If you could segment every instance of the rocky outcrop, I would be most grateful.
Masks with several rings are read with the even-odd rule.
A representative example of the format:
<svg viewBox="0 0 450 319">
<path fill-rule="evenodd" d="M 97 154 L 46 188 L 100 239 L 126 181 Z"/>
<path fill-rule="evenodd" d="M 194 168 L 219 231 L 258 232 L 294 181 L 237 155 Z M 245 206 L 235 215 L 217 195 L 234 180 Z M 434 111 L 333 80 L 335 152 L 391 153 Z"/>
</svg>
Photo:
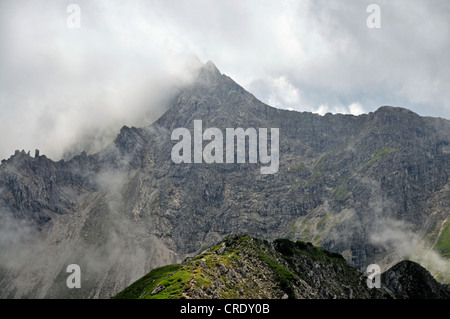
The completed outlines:
<svg viewBox="0 0 450 319">
<path fill-rule="evenodd" d="M 128 298 L 196 298 L 207 299 L 211 298 L 254 299 L 285 299 L 289 298 L 304 299 L 344 299 L 391 298 L 389 292 L 384 289 L 368 289 L 366 282 L 366 278 L 354 268 L 350 267 L 340 255 L 325 250 L 300 241 L 294 242 L 287 240 L 277 240 L 271 243 L 248 236 L 241 236 L 233 235 L 196 256 L 188 259 L 178 265 L 172 265 L 154 270 L 125 289 L 113 298 L 117 299 Z"/>
<path fill-rule="evenodd" d="M 450 287 L 437 283 L 427 270 L 414 262 L 402 261 L 382 274 L 380 287 L 368 288 L 366 276 L 346 263 L 342 256 L 301 241 L 294 242 L 284 239 L 279 239 L 269 243 L 249 236 L 232 235 L 193 258 L 188 258 L 180 264 L 155 269 L 116 295 L 115 299 L 179 298 L 200 299 L 218 298 L 223 299 L 285 299 L 289 298 L 300 299 L 449 299 Z"/>
<path fill-rule="evenodd" d="M 441 284 L 434 279 L 429 272 L 417 263 L 409 261 L 402 261 L 386 271 L 386 272 L 382 274 L 382 280 L 387 289 L 392 292 L 395 297 L 401 299 L 450 299 L 450 286 Z"/>
</svg>

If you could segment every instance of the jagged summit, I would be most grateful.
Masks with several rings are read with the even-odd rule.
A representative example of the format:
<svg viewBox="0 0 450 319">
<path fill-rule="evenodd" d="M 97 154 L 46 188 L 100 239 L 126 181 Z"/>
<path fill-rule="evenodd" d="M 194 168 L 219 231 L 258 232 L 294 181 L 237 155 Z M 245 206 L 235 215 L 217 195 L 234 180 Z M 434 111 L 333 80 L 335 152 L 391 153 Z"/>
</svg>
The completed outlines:
<svg viewBox="0 0 450 319">
<path fill-rule="evenodd" d="M 154 123 L 158 126 L 161 126 L 171 130 L 176 127 L 189 127 L 195 119 L 201 119 L 208 123 L 212 118 L 217 126 L 222 125 L 244 125 L 244 121 L 248 121 L 245 127 L 255 123 L 253 119 L 261 116 L 267 106 L 258 100 L 228 76 L 221 73 L 213 63 L 209 61 L 201 68 L 198 76 L 194 83 L 183 90 L 176 98 L 173 106 Z"/>
<path fill-rule="evenodd" d="M 210 60 L 206 62 L 204 66 L 205 70 L 206 70 L 213 73 L 220 75 L 221 73 L 214 63 Z"/>
<path fill-rule="evenodd" d="M 202 65 L 199 72 L 199 73 L 195 82 L 196 85 L 211 86 L 217 85 L 221 82 L 222 74 L 213 62 L 209 61 Z"/>
<path fill-rule="evenodd" d="M 429 299 L 433 298 L 438 299 L 450 299 L 450 285 L 443 285 L 436 281 L 433 277 L 427 270 L 417 263 L 407 260 L 405 260 L 395 265 L 382 274 L 382 280 L 386 287 L 394 294 L 396 298 L 405 299 Z"/>
</svg>

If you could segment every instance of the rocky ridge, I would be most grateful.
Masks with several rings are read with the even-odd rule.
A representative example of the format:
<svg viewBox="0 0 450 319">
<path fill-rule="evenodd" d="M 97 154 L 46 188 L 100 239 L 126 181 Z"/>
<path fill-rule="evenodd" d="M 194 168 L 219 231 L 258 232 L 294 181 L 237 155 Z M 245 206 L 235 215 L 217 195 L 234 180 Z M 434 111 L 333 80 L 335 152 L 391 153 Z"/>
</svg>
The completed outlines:
<svg viewBox="0 0 450 319">
<path fill-rule="evenodd" d="M 177 298 L 200 299 L 334 299 L 390 299 L 394 298 L 407 299 L 449 299 L 450 286 L 439 284 L 421 265 L 408 261 L 402 261 L 381 275 L 382 283 L 379 288 L 368 288 L 366 275 L 349 266 L 342 256 L 301 241 L 294 242 L 284 239 L 275 240 L 271 243 L 248 236 L 232 235 L 198 255 L 187 259 L 180 264 L 155 269 L 112 298 L 119 299 L 166 299 Z"/>
</svg>

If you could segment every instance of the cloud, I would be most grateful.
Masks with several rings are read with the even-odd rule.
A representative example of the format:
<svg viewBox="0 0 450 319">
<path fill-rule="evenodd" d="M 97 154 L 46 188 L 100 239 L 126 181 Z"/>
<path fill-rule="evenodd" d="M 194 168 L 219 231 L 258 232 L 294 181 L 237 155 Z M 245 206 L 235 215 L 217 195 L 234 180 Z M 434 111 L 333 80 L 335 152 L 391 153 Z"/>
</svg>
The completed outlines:
<svg viewBox="0 0 450 319">
<path fill-rule="evenodd" d="M 34 233 L 35 231 L 32 225 L 31 225 L 25 220 L 21 220 L 14 218 L 13 214 L 2 210 L 0 213 L 0 250 L 11 245 L 12 244 L 18 242 Z"/>
<path fill-rule="evenodd" d="M 393 252 L 402 259 L 409 259 L 419 263 L 433 274 L 443 274 L 446 278 L 450 273 L 450 262 L 441 256 L 435 251 L 423 243 L 423 241 L 418 234 L 412 231 L 412 227 L 403 221 L 388 219 L 377 220 L 376 230 L 370 235 L 370 241 L 374 244 L 382 247 L 389 252 Z"/>
<path fill-rule="evenodd" d="M 377 1 L 381 8 L 381 29 L 369 29 L 366 25 L 368 0 L 337 2 L 329 0 L 241 1 L 237 2 L 196 0 L 162 1 L 77 1 L 20 0 L 0 3 L 0 69 L 0 96 L 1 126 L 8 137 L 0 141 L 0 157 L 6 158 L 17 149 L 38 149 L 56 160 L 68 151 L 96 151 L 112 140 L 122 125 L 148 125 L 164 111 L 172 88 L 188 83 L 197 64 L 191 61 L 194 54 L 202 61 L 213 60 L 220 70 L 230 76 L 264 102 L 279 107 L 303 111 L 359 114 L 377 109 L 381 104 L 407 107 L 420 114 L 450 118 L 450 61 L 447 57 L 450 47 L 450 4 L 444 0 L 430 2 L 423 0 Z M 68 29 L 66 6 L 73 1 L 81 7 L 81 29 Z"/>
<path fill-rule="evenodd" d="M 81 150 L 89 146 L 95 152 L 112 140 L 122 125 L 147 126 L 167 109 L 167 101 L 172 95 L 172 90 L 189 82 L 198 63 L 181 45 L 162 30 L 160 25 L 151 23 L 153 16 L 139 13 L 139 9 L 116 4 L 108 7 L 106 2 L 80 1 L 81 15 L 81 29 L 69 29 L 66 25 L 66 4 L 47 1 L 20 1 L 13 3 L 1 3 L 3 31 L 0 39 L 2 50 L 0 65 L 2 72 L 0 76 L 0 107 L 2 111 L 1 126 L 10 138 L 3 139 L 0 147 L 1 157 L 6 157 L 16 149 L 30 149 L 39 148 L 43 154 L 58 160 L 66 151 Z"/>
<path fill-rule="evenodd" d="M 297 59 L 292 59 L 278 51 L 277 60 L 288 61 L 287 67 L 275 67 L 273 61 L 265 65 L 267 77 L 282 76 L 296 89 L 303 98 L 303 105 L 285 105 L 295 109 L 313 111 L 322 105 L 325 111 L 337 112 L 340 107 L 348 113 L 352 113 L 348 106 L 358 102 L 365 112 L 374 110 L 382 105 L 391 105 L 408 107 L 422 115 L 436 115 L 449 118 L 450 106 L 448 102 L 449 83 L 448 75 L 450 64 L 444 54 L 450 47 L 448 33 L 450 24 L 447 18 L 449 13 L 449 5 L 443 2 L 433 3 L 433 7 L 424 1 L 414 1 L 410 2 L 398 1 L 392 2 L 380 1 L 382 22 L 381 29 L 370 29 L 366 27 L 366 19 L 368 15 L 365 10 L 369 2 L 365 1 L 339 3 L 328 1 L 310 1 L 308 5 L 297 9 L 298 23 L 292 26 L 298 30 L 298 37 L 292 37 L 291 41 L 298 43 Z"/>
</svg>

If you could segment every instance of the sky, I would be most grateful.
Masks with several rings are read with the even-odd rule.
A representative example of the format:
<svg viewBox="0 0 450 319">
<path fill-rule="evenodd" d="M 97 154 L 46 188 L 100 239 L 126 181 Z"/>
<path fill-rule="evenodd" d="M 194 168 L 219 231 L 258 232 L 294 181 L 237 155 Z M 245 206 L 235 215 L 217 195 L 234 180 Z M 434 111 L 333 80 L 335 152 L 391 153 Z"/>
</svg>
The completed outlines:
<svg viewBox="0 0 450 319">
<path fill-rule="evenodd" d="M 3 133 L 0 142 L 0 158 L 8 158 L 17 149 L 31 150 L 40 149 L 41 153 L 56 160 L 85 149 L 89 152 L 97 151 L 111 141 L 123 125 L 147 126 L 167 109 L 167 98 L 179 87 L 191 81 L 196 69 L 196 57 L 202 62 L 213 61 L 217 67 L 265 103 L 278 108 L 319 113 L 344 113 L 357 115 L 374 111 L 384 105 L 405 107 L 421 115 L 450 118 L 450 2 L 446 0 L 398 0 L 382 1 L 348 0 L 344 1 L 322 0 L 269 1 L 263 0 L 218 0 L 102 1 L 0 0 L 0 123 Z M 373 21 L 373 11 L 366 10 L 371 3 L 379 6 L 379 28 L 369 28 L 367 20 Z M 69 4 L 75 4 L 79 11 L 78 15 Z"/>
</svg>

